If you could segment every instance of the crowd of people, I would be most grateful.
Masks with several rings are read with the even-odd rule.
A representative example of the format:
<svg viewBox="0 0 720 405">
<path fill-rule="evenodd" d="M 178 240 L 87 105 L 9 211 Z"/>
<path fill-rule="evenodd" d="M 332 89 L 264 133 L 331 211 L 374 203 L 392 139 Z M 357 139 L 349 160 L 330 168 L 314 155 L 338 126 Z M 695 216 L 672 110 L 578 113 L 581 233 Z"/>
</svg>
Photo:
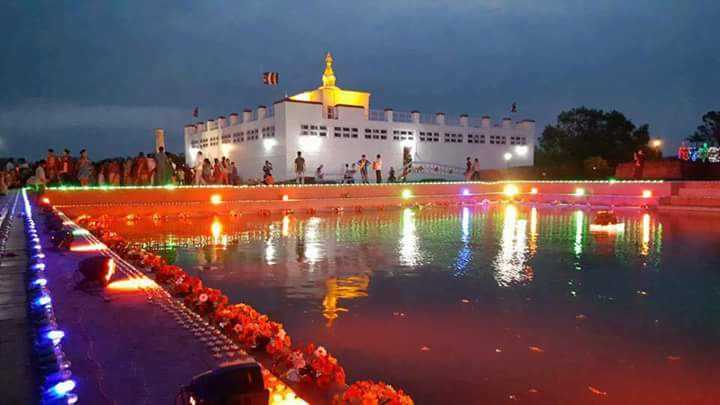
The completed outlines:
<svg viewBox="0 0 720 405">
<path fill-rule="evenodd" d="M 86 150 L 81 150 L 78 156 L 73 156 L 70 150 L 66 149 L 58 156 L 52 148 L 48 150 L 44 159 L 31 164 L 23 159 L 8 159 L 0 170 L 0 193 L 5 193 L 9 187 L 34 186 L 38 188 L 61 185 L 77 185 L 84 186 L 95 185 L 122 186 L 182 184 L 204 185 L 208 184 L 237 185 L 242 183 L 235 163 L 226 157 L 210 159 L 203 156 L 202 152 L 197 153 L 194 167 L 189 167 L 179 158 L 167 153 L 161 146 L 157 152 L 149 154 L 140 153 L 135 157 L 106 159 L 98 162 L 91 161 Z M 373 171 L 375 183 L 383 183 L 383 162 L 379 153 L 371 162 L 364 153 L 358 161 L 345 164 L 344 172 L 339 174 L 341 184 L 355 184 L 359 172 L 359 183 L 370 184 Z M 304 184 L 306 180 L 306 160 L 298 150 L 294 163 L 297 184 Z M 272 162 L 266 160 L 262 168 L 262 179 L 250 183 L 275 184 Z M 325 166 L 321 164 L 315 169 L 313 178 L 315 183 L 325 182 Z M 397 181 L 394 167 L 390 167 L 386 181 L 391 182 Z"/>
<path fill-rule="evenodd" d="M 9 159 L 1 169 L 0 178 L 0 192 L 5 192 L 9 188 L 27 185 L 39 188 L 56 185 L 78 185 L 82 186 L 95 185 L 110 185 L 114 186 L 127 185 L 152 185 L 185 184 L 187 179 L 192 177 L 190 170 L 181 162 L 167 154 L 162 146 L 156 153 L 145 155 L 142 151 L 135 157 L 106 159 L 98 162 L 91 161 L 86 150 L 82 149 L 77 157 L 73 156 L 70 150 L 66 149 L 58 156 L 53 149 L 49 149 L 45 158 L 33 164 L 29 163 L 23 159 Z"/>
</svg>

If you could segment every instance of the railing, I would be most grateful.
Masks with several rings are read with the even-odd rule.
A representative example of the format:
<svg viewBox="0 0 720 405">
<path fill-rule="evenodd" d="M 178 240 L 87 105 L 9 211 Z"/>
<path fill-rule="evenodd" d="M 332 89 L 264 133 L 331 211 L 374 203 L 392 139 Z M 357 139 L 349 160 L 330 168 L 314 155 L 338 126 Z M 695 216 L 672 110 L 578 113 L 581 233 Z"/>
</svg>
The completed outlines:
<svg viewBox="0 0 720 405">
<path fill-rule="evenodd" d="M 412 115 L 410 112 L 396 111 L 398 112 L 393 112 L 393 121 L 396 122 L 402 122 L 411 123 L 412 121 Z"/>
<path fill-rule="evenodd" d="M 448 165 L 434 162 L 420 161 L 412 161 L 412 169 L 410 176 L 418 178 L 437 177 L 441 177 L 449 179 L 456 178 L 464 178 L 464 168 L 456 166 Z"/>
<path fill-rule="evenodd" d="M 445 121 L 445 125 L 450 126 L 460 126 L 460 117 L 458 116 L 446 116 Z"/>
<path fill-rule="evenodd" d="M 421 113 L 420 118 L 420 123 L 429 124 L 434 124 L 436 123 L 435 118 L 435 114 L 425 113 Z"/>
<path fill-rule="evenodd" d="M 469 127 L 479 128 L 482 127 L 482 117 L 469 117 L 468 124 Z"/>
<path fill-rule="evenodd" d="M 369 110 L 369 114 L 368 119 L 371 121 L 386 121 L 385 116 L 385 112 L 381 110 Z"/>
</svg>

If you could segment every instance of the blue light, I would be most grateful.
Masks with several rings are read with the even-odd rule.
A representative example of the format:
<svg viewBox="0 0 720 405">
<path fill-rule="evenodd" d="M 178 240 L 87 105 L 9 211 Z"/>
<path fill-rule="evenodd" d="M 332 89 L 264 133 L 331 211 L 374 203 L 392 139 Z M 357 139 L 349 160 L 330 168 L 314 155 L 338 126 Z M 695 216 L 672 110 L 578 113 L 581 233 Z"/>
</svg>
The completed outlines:
<svg viewBox="0 0 720 405">
<path fill-rule="evenodd" d="M 76 383 L 72 380 L 66 380 L 57 384 L 50 389 L 51 393 L 57 396 L 63 396 L 70 392 L 76 387 Z"/>
<path fill-rule="evenodd" d="M 32 282 L 33 285 L 38 286 L 44 286 L 47 284 L 47 280 L 44 278 L 39 278 Z"/>
<path fill-rule="evenodd" d="M 64 332 L 60 330 L 52 330 L 46 334 L 46 337 L 51 340 L 52 340 L 54 345 L 57 345 L 60 340 L 65 336 Z"/>
<path fill-rule="evenodd" d="M 32 257 L 36 259 L 41 259 L 45 258 L 45 257 L 44 253 L 37 253 L 32 256 Z"/>
<path fill-rule="evenodd" d="M 42 295 L 42 296 L 35 300 L 35 304 L 39 306 L 43 306 L 48 305 L 51 303 L 51 299 L 50 296 L 46 295 Z"/>
<path fill-rule="evenodd" d="M 470 195 L 470 190 L 466 188 L 462 189 L 462 194 L 463 196 L 467 196 Z"/>
<path fill-rule="evenodd" d="M 32 269 L 37 271 L 38 270 L 44 270 L 46 267 L 44 263 L 37 263 L 32 266 Z"/>
</svg>

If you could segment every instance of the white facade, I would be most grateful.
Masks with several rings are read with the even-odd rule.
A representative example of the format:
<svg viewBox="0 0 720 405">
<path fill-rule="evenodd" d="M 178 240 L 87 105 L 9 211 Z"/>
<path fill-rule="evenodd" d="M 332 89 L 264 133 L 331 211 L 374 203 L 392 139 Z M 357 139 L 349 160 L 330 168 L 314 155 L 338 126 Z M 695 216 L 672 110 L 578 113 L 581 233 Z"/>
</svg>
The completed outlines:
<svg viewBox="0 0 720 405">
<path fill-rule="evenodd" d="M 346 163 L 357 162 L 364 153 L 371 162 L 379 153 L 382 157 L 384 179 L 392 165 L 398 177 L 402 172 L 404 148 L 409 148 L 416 169 L 408 179 L 415 180 L 426 178 L 462 178 L 466 157 L 478 158 L 482 169 L 498 169 L 515 166 L 532 166 L 535 141 L 535 121 L 529 120 L 514 122 L 509 117 L 494 125 L 488 117 L 477 118 L 468 116 L 446 117 L 443 113 L 429 114 L 371 110 L 362 105 L 329 104 L 325 101 L 301 101 L 291 97 L 275 103 L 270 109 L 260 105 L 255 111 L 245 110 L 241 116 L 236 114 L 185 126 L 185 153 L 188 164 L 194 165 L 197 152 L 202 150 L 204 157 L 211 159 L 225 157 L 236 163 L 239 175 L 245 179 L 261 178 L 264 161 L 268 160 L 273 164 L 275 181 L 295 178 L 293 162 L 299 150 L 306 161 L 306 176 L 312 176 L 321 163 L 329 179 L 341 177 Z M 345 92 L 335 87 L 333 74 L 331 86 L 320 87 L 317 91 Z M 325 75 L 332 72 L 330 58 Z M 365 102 L 369 103 L 369 93 L 354 93 L 367 95 Z"/>
</svg>

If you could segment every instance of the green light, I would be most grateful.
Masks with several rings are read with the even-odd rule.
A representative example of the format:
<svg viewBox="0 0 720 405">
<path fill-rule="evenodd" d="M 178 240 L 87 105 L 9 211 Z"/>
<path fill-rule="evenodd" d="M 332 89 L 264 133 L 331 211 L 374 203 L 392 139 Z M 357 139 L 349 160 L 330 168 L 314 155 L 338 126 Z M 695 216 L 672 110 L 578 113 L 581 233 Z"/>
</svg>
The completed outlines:
<svg viewBox="0 0 720 405">
<path fill-rule="evenodd" d="M 91 233 L 85 229 L 80 228 L 72 230 L 72 234 L 75 236 L 81 236 L 88 235 Z"/>
</svg>

